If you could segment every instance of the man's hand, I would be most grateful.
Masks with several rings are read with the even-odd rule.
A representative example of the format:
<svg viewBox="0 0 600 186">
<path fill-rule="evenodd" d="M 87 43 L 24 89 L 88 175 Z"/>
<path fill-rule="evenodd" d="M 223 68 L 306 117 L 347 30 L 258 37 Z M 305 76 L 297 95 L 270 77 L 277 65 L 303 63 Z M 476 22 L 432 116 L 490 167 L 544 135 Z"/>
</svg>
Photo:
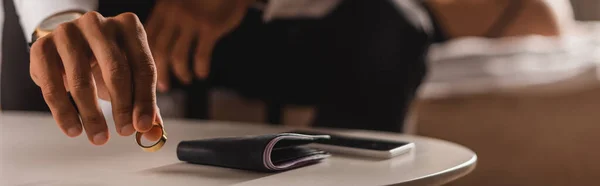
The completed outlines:
<svg viewBox="0 0 600 186">
<path fill-rule="evenodd" d="M 182 83 L 187 84 L 191 82 L 194 74 L 199 78 L 206 78 L 209 74 L 211 54 L 216 43 L 222 36 L 235 28 L 240 22 L 244 16 L 248 8 L 254 0 L 168 0 L 160 0 L 157 4 L 150 17 L 146 26 L 148 37 L 157 66 L 158 74 L 158 90 L 162 92 L 169 90 L 169 69 L 172 69 L 175 75 Z M 188 57 L 190 52 L 194 52 L 193 63 L 193 73 L 188 63 Z M 189 51 L 194 44 L 196 47 L 195 51 Z"/>
<path fill-rule="evenodd" d="M 161 134 L 152 128 L 153 121 L 160 121 L 155 95 L 156 75 L 156 68 L 152 57 L 143 26 L 136 15 L 131 13 L 124 13 L 114 17 L 106 18 L 96 12 L 89 12 L 74 21 L 61 24 L 51 33 L 32 44 L 30 58 L 31 62 L 30 69 L 32 79 L 41 88 L 43 96 L 60 128 L 70 137 L 78 136 L 84 129 L 90 141 L 96 145 L 105 144 L 109 138 L 108 128 L 102 112 L 97 101 L 97 96 L 103 99 L 111 101 L 116 129 L 120 135 L 129 136 L 136 131 L 145 132 L 150 131 L 151 136 L 146 136 L 151 139 L 158 139 Z M 67 92 L 71 93 L 80 116 L 70 101 Z"/>
</svg>

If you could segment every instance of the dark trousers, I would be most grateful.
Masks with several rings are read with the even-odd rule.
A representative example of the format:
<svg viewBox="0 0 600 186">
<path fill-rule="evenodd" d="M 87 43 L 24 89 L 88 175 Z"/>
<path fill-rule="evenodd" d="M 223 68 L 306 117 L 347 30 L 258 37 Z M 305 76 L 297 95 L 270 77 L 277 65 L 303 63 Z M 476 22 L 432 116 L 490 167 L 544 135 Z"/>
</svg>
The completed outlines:
<svg viewBox="0 0 600 186">
<path fill-rule="evenodd" d="M 389 1 L 360 1 L 346 0 L 327 16 L 317 20 L 279 20 L 267 23 L 261 22 L 260 12 L 250 12 L 239 28 L 221 41 L 216 48 L 213 58 L 210 79 L 206 82 L 206 87 L 220 87 L 232 89 L 246 97 L 261 99 L 275 107 L 282 104 L 312 105 L 316 107 L 316 116 L 313 124 L 320 127 L 349 128 L 388 131 L 401 131 L 408 108 L 426 72 L 424 60 L 429 43 L 429 36 L 408 22 Z"/>
<path fill-rule="evenodd" d="M 195 80 L 191 86 L 177 86 L 188 93 L 187 116 L 191 118 L 206 118 L 208 90 L 215 87 L 230 89 L 248 98 L 263 100 L 273 108 L 287 104 L 316 106 L 314 125 L 319 127 L 348 128 L 400 132 L 410 104 L 426 73 L 425 56 L 431 40 L 429 35 L 414 25 L 389 1 L 345 0 L 329 14 L 319 19 L 297 19 L 277 20 L 266 23 L 262 21 L 260 12 L 251 10 L 237 29 L 219 41 L 213 54 L 210 77 L 206 80 Z M 138 1 L 102 0 L 100 4 L 100 12 L 107 16 L 111 16 L 128 11 L 136 13 L 144 21 L 153 3 Z M 272 109 L 276 115 L 278 109 Z"/>
</svg>

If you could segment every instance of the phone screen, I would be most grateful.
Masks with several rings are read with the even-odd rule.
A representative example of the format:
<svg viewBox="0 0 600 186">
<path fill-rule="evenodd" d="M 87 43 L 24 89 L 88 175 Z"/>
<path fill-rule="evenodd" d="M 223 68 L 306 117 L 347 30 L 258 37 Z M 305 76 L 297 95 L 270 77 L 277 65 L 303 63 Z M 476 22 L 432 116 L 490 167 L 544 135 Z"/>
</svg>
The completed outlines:
<svg viewBox="0 0 600 186">
<path fill-rule="evenodd" d="M 409 144 L 409 143 L 405 142 L 387 141 L 388 140 L 373 139 L 353 137 L 321 133 L 310 131 L 291 131 L 290 133 L 304 134 L 309 135 L 329 135 L 331 139 L 326 139 L 318 140 L 314 143 L 326 145 L 331 145 L 345 147 L 356 148 L 372 150 L 381 151 L 389 151 L 396 148 Z"/>
</svg>

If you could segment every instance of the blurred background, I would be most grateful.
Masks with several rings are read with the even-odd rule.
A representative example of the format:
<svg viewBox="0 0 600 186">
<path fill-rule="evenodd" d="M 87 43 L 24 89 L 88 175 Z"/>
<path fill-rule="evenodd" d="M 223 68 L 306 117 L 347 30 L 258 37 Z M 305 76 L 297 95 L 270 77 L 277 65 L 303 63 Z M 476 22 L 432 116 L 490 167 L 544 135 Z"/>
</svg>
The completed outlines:
<svg viewBox="0 0 600 186">
<path fill-rule="evenodd" d="M 592 0 L 570 0 L 573 5 L 575 16 L 578 20 L 596 20 L 600 19 L 600 13 L 597 8 L 600 8 L 600 2 Z"/>
<path fill-rule="evenodd" d="M 600 171 L 600 148 L 595 148 L 600 142 L 600 82 L 598 69 L 600 62 L 600 0 L 544 0 L 548 5 L 553 7 L 558 22 L 564 23 L 565 34 L 558 37 L 533 36 L 490 39 L 468 37 L 455 39 L 432 46 L 428 57 L 429 73 L 426 81 L 422 86 L 410 112 L 405 131 L 409 133 L 449 140 L 469 147 L 478 154 L 479 160 L 476 170 L 468 176 L 450 185 L 597 185 L 597 175 Z M 28 71 L 28 56 L 26 43 L 12 4 L 12 0 L 2 0 L 4 13 L 0 15 L 1 47 L 0 58 L 0 110 L 35 111 L 48 112 L 38 88 L 31 80 Z M 210 90 L 207 119 L 265 123 L 268 110 L 264 103 L 254 100 L 246 100 L 232 92 L 224 90 Z M 281 124 L 292 126 L 308 126 L 314 113 L 313 108 L 303 106 L 283 105 Z M 159 104 L 166 117 L 184 117 L 185 109 L 181 107 L 187 98 L 180 92 L 159 95 Z"/>
</svg>

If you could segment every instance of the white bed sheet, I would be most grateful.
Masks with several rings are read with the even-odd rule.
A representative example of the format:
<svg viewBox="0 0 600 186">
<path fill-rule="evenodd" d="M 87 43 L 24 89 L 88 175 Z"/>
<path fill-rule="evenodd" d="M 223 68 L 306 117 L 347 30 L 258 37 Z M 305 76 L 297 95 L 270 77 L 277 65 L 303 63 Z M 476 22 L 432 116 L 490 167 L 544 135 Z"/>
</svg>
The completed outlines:
<svg viewBox="0 0 600 186">
<path fill-rule="evenodd" d="M 600 46 L 600 22 L 579 22 L 577 31 L 565 36 L 555 37 L 532 36 L 497 39 L 471 38 L 463 38 L 432 46 L 428 57 L 429 73 L 420 91 L 420 98 L 432 98 L 499 91 L 517 91 L 539 86 L 544 86 L 543 92 L 562 91 L 581 87 L 590 82 L 599 82 Z M 551 86 L 557 84 L 569 86 Z"/>
</svg>

